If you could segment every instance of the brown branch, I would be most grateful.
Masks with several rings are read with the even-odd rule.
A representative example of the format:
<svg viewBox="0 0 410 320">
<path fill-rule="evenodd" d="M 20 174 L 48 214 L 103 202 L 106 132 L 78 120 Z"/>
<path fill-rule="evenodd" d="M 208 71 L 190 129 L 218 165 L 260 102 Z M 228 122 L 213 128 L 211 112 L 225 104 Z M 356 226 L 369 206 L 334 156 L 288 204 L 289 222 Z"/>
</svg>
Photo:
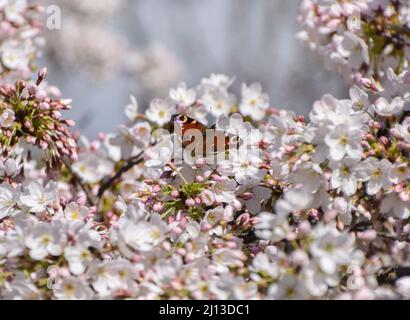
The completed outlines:
<svg viewBox="0 0 410 320">
<path fill-rule="evenodd" d="M 98 203 L 100 202 L 104 194 L 116 181 L 116 180 L 120 179 L 122 175 L 128 171 L 136 165 L 140 163 L 143 159 L 142 155 L 143 155 L 144 151 L 142 151 L 136 156 L 129 159 L 127 163 L 126 163 L 110 178 L 103 183 L 99 189 L 98 194 L 97 192 Z"/>
</svg>

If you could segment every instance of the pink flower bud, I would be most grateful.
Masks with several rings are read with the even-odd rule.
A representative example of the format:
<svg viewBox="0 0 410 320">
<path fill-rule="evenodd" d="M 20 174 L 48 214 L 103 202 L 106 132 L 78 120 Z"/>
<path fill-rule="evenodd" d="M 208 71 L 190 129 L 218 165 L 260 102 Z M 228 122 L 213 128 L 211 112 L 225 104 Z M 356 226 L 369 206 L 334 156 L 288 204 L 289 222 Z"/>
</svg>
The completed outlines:
<svg viewBox="0 0 410 320">
<path fill-rule="evenodd" d="M 387 137 L 383 136 L 382 135 L 379 139 L 379 141 L 382 145 L 387 146 L 389 143 L 389 139 Z"/>
<path fill-rule="evenodd" d="M 98 134 L 98 138 L 100 141 L 104 141 L 106 136 L 107 135 L 103 132 L 99 132 Z M 69 120 L 67 121 L 71 121 L 73 120 Z"/>
<path fill-rule="evenodd" d="M 87 201 L 87 197 L 84 195 L 82 195 L 78 197 L 77 201 L 76 201 L 78 205 L 83 206 L 85 205 Z"/>
<path fill-rule="evenodd" d="M 27 136 L 26 139 L 27 143 L 32 144 L 34 145 L 36 142 L 36 138 L 32 136 Z"/>
<path fill-rule="evenodd" d="M 47 75 L 48 72 L 46 67 L 42 68 L 38 73 L 38 78 L 41 79 L 45 79 Z"/>
<path fill-rule="evenodd" d="M 206 160 L 203 158 L 199 158 L 201 159 L 197 159 L 195 163 L 198 167 L 202 166 L 206 164 Z"/>
<path fill-rule="evenodd" d="M 191 207 L 195 206 L 195 202 L 194 199 L 190 198 L 185 201 L 186 206 Z"/>
<path fill-rule="evenodd" d="M 402 192 L 404 188 L 403 184 L 399 184 L 395 186 L 394 189 L 395 192 L 398 193 Z"/>
<path fill-rule="evenodd" d="M 53 118 L 58 120 L 62 118 L 62 114 L 58 111 L 52 111 L 52 116 Z"/>
<path fill-rule="evenodd" d="M 241 198 L 245 200 L 246 201 L 253 199 L 253 197 L 254 197 L 252 193 L 248 192 L 244 193 L 242 196 L 241 194 Z"/>
<path fill-rule="evenodd" d="M 377 237 L 377 232 L 374 230 L 365 230 L 367 231 L 359 232 L 357 233 L 357 237 L 362 240 L 367 241 L 371 241 L 376 239 Z"/>
<path fill-rule="evenodd" d="M 43 101 L 47 96 L 46 92 L 43 90 L 38 90 L 35 95 L 36 100 L 41 101 Z"/>
<path fill-rule="evenodd" d="M 74 161 L 78 161 L 78 155 L 76 151 L 75 150 L 71 150 L 71 152 L 70 159 Z"/>
<path fill-rule="evenodd" d="M 72 120 L 68 119 L 70 120 L 65 120 L 65 123 L 70 127 L 74 127 L 76 124 L 74 120 Z M 103 140 L 102 138 L 101 140 Z"/>
<path fill-rule="evenodd" d="M 44 110 L 42 111 L 48 110 L 50 109 L 50 105 L 49 104 L 45 102 L 41 102 L 39 105 L 40 110 Z"/>
<path fill-rule="evenodd" d="M 234 199 L 231 204 L 234 209 L 238 211 L 242 208 L 242 205 L 239 200 L 235 199 Z"/>
<path fill-rule="evenodd" d="M 376 129 L 380 129 L 382 127 L 380 123 L 376 121 L 373 123 L 373 128 Z"/>
<path fill-rule="evenodd" d="M 42 139 L 39 144 L 41 149 L 44 150 L 48 148 L 48 144 L 44 141 Z"/>
<path fill-rule="evenodd" d="M 30 120 L 25 120 L 24 123 L 24 127 L 27 129 L 31 129 L 33 126 Z"/>
<path fill-rule="evenodd" d="M 154 204 L 153 209 L 155 212 L 159 213 L 163 212 L 164 208 L 164 205 L 160 202 L 158 202 Z"/>
<path fill-rule="evenodd" d="M 299 224 L 298 229 L 298 234 L 301 238 L 302 237 L 309 233 L 311 229 L 311 226 L 309 222 L 307 221 L 303 221 Z"/>
<path fill-rule="evenodd" d="M 171 190 L 171 197 L 175 199 L 179 197 L 180 194 L 179 193 L 177 190 L 173 190 L 172 192 Z"/>
</svg>

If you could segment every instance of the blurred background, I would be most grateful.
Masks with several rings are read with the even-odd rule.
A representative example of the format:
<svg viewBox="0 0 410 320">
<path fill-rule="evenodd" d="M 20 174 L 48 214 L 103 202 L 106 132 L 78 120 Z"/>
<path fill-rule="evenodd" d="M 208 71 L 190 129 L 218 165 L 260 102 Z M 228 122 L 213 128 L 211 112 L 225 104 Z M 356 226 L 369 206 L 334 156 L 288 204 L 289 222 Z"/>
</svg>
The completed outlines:
<svg viewBox="0 0 410 320">
<path fill-rule="evenodd" d="M 319 57 L 312 53 L 294 37 L 299 30 L 297 19 L 299 1 L 293 0 L 154 0 L 42 0 L 49 4 L 56 4 L 61 8 L 62 30 L 46 30 L 47 44 L 42 63 L 48 66 L 49 74 L 48 81 L 61 89 L 63 96 L 74 100 L 71 116 L 76 122 L 81 133 L 93 138 L 101 131 L 113 131 L 125 118 L 123 110 L 131 93 L 136 96 L 142 111 L 153 97 L 165 97 L 170 87 L 176 86 L 180 81 L 184 81 L 190 86 L 194 86 L 211 73 L 223 73 L 237 78 L 232 89 L 239 96 L 241 83 L 260 82 L 268 95 L 273 107 L 290 110 L 307 115 L 314 101 L 327 92 L 343 98 L 347 93 L 345 86 L 337 73 L 325 70 Z"/>
</svg>

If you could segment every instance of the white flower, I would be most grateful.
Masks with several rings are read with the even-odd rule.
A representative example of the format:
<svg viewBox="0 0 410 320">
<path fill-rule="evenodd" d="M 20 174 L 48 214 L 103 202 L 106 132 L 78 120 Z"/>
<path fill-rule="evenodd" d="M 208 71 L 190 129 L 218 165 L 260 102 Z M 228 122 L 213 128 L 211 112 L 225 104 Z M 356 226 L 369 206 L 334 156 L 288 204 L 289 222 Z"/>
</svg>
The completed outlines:
<svg viewBox="0 0 410 320">
<path fill-rule="evenodd" d="M 4 184 L 0 185 L 0 220 L 6 217 L 15 215 L 19 211 L 16 207 L 19 196 L 19 192 L 12 187 L 11 185 L 7 184 Z"/>
<path fill-rule="evenodd" d="M 36 260 L 41 260 L 47 257 L 48 255 L 57 256 L 61 255 L 63 251 L 63 247 L 66 241 L 66 237 L 64 231 L 60 229 L 59 225 L 52 225 L 48 223 L 40 222 L 33 227 L 30 232 L 25 239 L 25 244 L 30 251 L 30 257 Z"/>
<path fill-rule="evenodd" d="M 159 125 L 160 126 L 162 126 L 170 121 L 174 110 L 167 101 L 159 99 L 155 99 L 153 100 L 152 100 L 149 107 L 146 111 L 146 115 L 149 120 Z"/>
<path fill-rule="evenodd" d="M 244 205 L 249 212 L 253 214 L 257 214 L 261 211 L 262 203 L 267 202 L 270 198 L 272 193 L 270 189 L 259 186 L 256 186 L 248 190 L 248 188 L 242 186 L 238 189 L 237 194 L 241 195 L 242 193 L 246 195 L 240 199 L 244 204 Z"/>
<path fill-rule="evenodd" d="M 337 270 L 332 273 L 325 273 L 322 269 L 317 261 L 313 261 L 303 272 L 304 277 L 306 280 L 306 285 L 309 291 L 313 296 L 320 297 L 326 294 L 328 287 L 335 287 L 339 284 L 340 280 Z"/>
<path fill-rule="evenodd" d="M 249 269 L 254 273 L 262 273 L 268 275 L 273 278 L 276 278 L 279 274 L 279 267 L 277 263 L 276 262 L 272 262 L 269 257 L 266 253 L 259 253 L 252 259 L 252 264 Z M 256 274 L 252 274 L 251 277 L 255 280 L 257 280 L 261 277 L 254 275 Z"/>
<path fill-rule="evenodd" d="M 76 275 L 83 273 L 88 265 L 93 261 L 93 256 L 88 248 L 85 244 L 77 244 L 76 246 L 72 246 L 68 247 L 64 250 L 64 256 L 67 260 L 69 264 L 69 268 L 71 272 Z"/>
<path fill-rule="evenodd" d="M 0 126 L 4 128 L 9 128 L 14 125 L 15 116 L 14 111 L 10 109 L 5 109 L 1 115 L 0 118 Z"/>
<path fill-rule="evenodd" d="M 234 190 L 236 189 L 237 185 L 236 181 L 235 180 L 224 177 L 213 184 L 210 191 L 212 192 L 215 200 L 220 203 L 226 203 L 231 204 L 236 198 L 234 194 Z"/>
<path fill-rule="evenodd" d="M 325 142 L 329 148 L 330 156 L 332 160 L 338 161 L 345 157 L 346 155 L 354 159 L 360 159 L 362 154 L 363 149 L 361 145 L 361 134 L 359 130 L 354 130 L 344 125 L 338 125 L 325 136 Z"/>
<path fill-rule="evenodd" d="M 54 295 L 57 299 L 64 300 L 89 300 L 93 297 L 93 292 L 87 283 L 83 283 L 79 278 L 70 276 L 71 277 L 64 277 L 61 281 L 56 283 L 53 287 L 53 291 Z"/>
<path fill-rule="evenodd" d="M 239 109 L 242 114 L 246 116 L 250 116 L 253 120 L 258 121 L 262 120 L 265 117 L 266 111 L 269 107 L 269 97 L 262 92 L 262 86 L 258 83 L 254 83 L 249 86 L 243 83 L 242 90 L 242 100 Z"/>
<path fill-rule="evenodd" d="M 246 258 L 243 252 L 238 250 L 234 250 L 227 248 L 220 248 L 222 249 L 217 249 L 213 252 L 212 257 L 215 269 L 219 272 L 222 273 L 228 272 L 230 267 L 243 267 L 243 262 Z"/>
<path fill-rule="evenodd" d="M 258 222 L 255 227 L 255 233 L 259 238 L 269 240 L 273 242 L 277 242 L 287 238 L 292 231 L 291 227 L 289 226 L 288 219 L 288 214 L 274 214 L 266 212 L 262 212 L 262 213 L 258 215 Z"/>
<path fill-rule="evenodd" d="M 211 225 L 214 225 L 220 221 L 223 220 L 225 213 L 224 207 L 220 206 L 214 209 L 208 210 L 204 218 L 204 221 Z"/>
<path fill-rule="evenodd" d="M 350 89 L 349 94 L 350 92 L 350 97 L 353 103 L 353 108 L 358 111 L 362 110 L 366 110 L 368 106 L 368 94 L 356 86 L 354 86 Z"/>
<path fill-rule="evenodd" d="M 186 83 L 182 82 L 183 83 L 180 83 L 176 89 L 170 89 L 169 95 L 172 100 L 185 107 L 187 107 L 193 104 L 196 100 L 196 93 L 194 89 L 188 89 Z"/>
<path fill-rule="evenodd" d="M 139 150 L 140 150 L 145 146 L 138 138 L 134 129 L 124 125 L 119 126 L 117 135 L 110 139 L 110 142 L 112 145 L 119 146 L 121 150 L 121 154 L 123 159 L 127 159 L 137 154 Z"/>
<path fill-rule="evenodd" d="M 357 166 L 357 175 L 360 181 L 364 181 L 367 182 L 366 190 L 369 195 L 373 195 L 377 194 L 380 190 L 389 188 L 392 184 L 389 179 L 388 174 L 393 165 L 387 159 L 383 159 L 380 161 L 373 157 L 368 158 Z"/>
<path fill-rule="evenodd" d="M 163 240 L 166 230 L 166 224 L 162 221 L 158 215 L 152 215 L 149 221 L 134 221 L 130 220 L 124 221 L 118 226 L 118 233 L 119 241 L 135 250 L 142 251 L 146 251 L 151 250 L 153 246 L 158 245 Z"/>
<path fill-rule="evenodd" d="M 271 285 L 268 290 L 268 298 L 276 300 L 301 300 L 309 298 L 309 294 L 303 281 L 299 279 L 294 275 L 286 274 L 283 278 L 279 280 L 279 282 Z"/>
<path fill-rule="evenodd" d="M 137 140 L 138 141 L 137 146 L 145 147 L 149 145 L 151 138 L 151 127 L 149 123 L 145 121 L 141 121 L 143 122 L 139 122 L 132 127 L 131 129 Z"/>
<path fill-rule="evenodd" d="M 398 131 L 401 137 L 408 143 L 410 143 L 410 132 L 408 129 L 410 126 L 410 117 L 406 117 L 402 123 L 400 124 L 396 124 L 395 127 Z"/>
<path fill-rule="evenodd" d="M 284 198 L 277 201 L 275 205 L 275 209 L 278 214 L 284 215 L 289 213 L 296 212 L 308 209 L 310 209 L 313 201 L 313 197 L 312 194 L 300 189 L 292 190 L 285 192 Z"/>
<path fill-rule="evenodd" d="M 136 282 L 135 281 L 137 269 L 127 260 L 121 260 L 114 260 L 97 265 L 96 264 L 92 265 L 87 273 L 90 275 L 93 280 L 92 285 L 95 291 L 103 297 L 108 297 L 113 296 L 119 290 L 126 290 L 135 293 Z"/>
<path fill-rule="evenodd" d="M 23 272 L 17 272 L 17 274 L 11 282 L 6 281 L 4 286 L 5 290 L 1 290 L 2 298 L 6 300 L 37 300 L 41 299 L 41 295 L 39 290 L 36 285 L 32 283 L 30 279 L 26 278 Z"/>
<path fill-rule="evenodd" d="M 374 108 L 377 113 L 382 116 L 384 116 L 395 115 L 399 113 L 403 110 L 405 103 L 405 102 L 402 97 L 397 97 L 395 98 L 389 103 L 387 99 L 383 97 L 380 97 L 375 101 Z"/>
<path fill-rule="evenodd" d="M 201 101 L 207 108 L 213 116 L 218 117 L 222 115 L 226 115 L 229 114 L 236 100 L 234 95 L 230 94 L 224 90 L 220 89 L 216 90 L 207 93 L 201 97 Z"/>
<path fill-rule="evenodd" d="M 246 281 L 243 277 L 235 276 L 230 273 L 223 273 L 221 276 L 216 278 L 209 281 L 209 292 L 219 300 L 242 300 L 257 299 L 257 288 L 256 284 Z"/>
<path fill-rule="evenodd" d="M 131 95 L 130 97 L 131 103 L 126 106 L 125 109 L 125 114 L 130 121 L 134 121 L 137 119 L 138 113 L 138 103 L 135 97 L 136 96 Z"/>
<path fill-rule="evenodd" d="M 330 227 L 326 226 L 323 230 L 318 230 L 318 237 L 312 244 L 310 250 L 313 256 L 318 259 L 318 263 L 322 271 L 331 276 L 337 270 L 338 266 L 348 264 L 351 260 L 352 246 L 354 241 L 348 233 L 343 234 L 339 232 L 332 226 Z"/>
<path fill-rule="evenodd" d="M 152 147 L 146 150 L 146 155 L 147 159 L 145 162 L 145 166 L 149 168 L 162 168 L 168 164 L 172 160 L 173 156 L 176 152 L 174 152 L 174 145 L 171 136 L 163 135 L 161 138 L 162 140 Z"/>
<path fill-rule="evenodd" d="M 246 155 L 237 153 L 234 153 L 232 157 L 232 174 L 235 176 L 235 180 L 240 184 L 247 185 L 251 185 L 256 183 L 260 181 L 263 177 L 264 171 L 259 168 L 262 162 L 262 160 L 257 156 L 250 154 Z"/>
<path fill-rule="evenodd" d="M 50 182 L 44 189 L 40 184 L 36 182 L 31 182 L 25 189 L 24 194 L 20 196 L 20 200 L 23 205 L 27 207 L 29 212 L 36 213 L 40 213 L 46 211 L 47 207 L 53 204 L 56 200 L 56 196 L 57 184 L 54 182 Z"/>
<path fill-rule="evenodd" d="M 70 202 L 72 203 L 68 204 L 64 211 L 64 214 L 67 219 L 71 221 L 81 221 L 88 215 L 89 211 L 88 207 L 80 206 L 74 202 Z"/>
<path fill-rule="evenodd" d="M 30 59 L 29 57 L 33 49 L 28 41 L 21 43 L 21 41 L 10 40 L 3 42 L 1 53 L 1 59 L 5 67 L 14 70 L 29 68 L 28 67 Z"/>
<path fill-rule="evenodd" d="M 382 203 L 380 208 L 380 212 L 386 214 L 391 214 L 395 217 L 399 219 L 407 219 L 410 215 L 410 203 L 406 202 L 403 202 L 400 198 L 396 193 L 391 193 L 385 197 Z"/>
<path fill-rule="evenodd" d="M 368 65 L 370 61 L 369 52 L 367 44 L 360 38 L 352 32 L 345 32 L 343 40 L 339 49 L 343 56 L 347 56 L 348 60 L 349 67 L 353 69 L 359 69 L 363 63 Z"/>
<path fill-rule="evenodd" d="M 206 189 L 202 191 L 199 196 L 200 196 L 201 200 L 205 205 L 210 206 L 215 202 L 215 198 L 213 192 L 212 192 L 209 190 Z"/>
<path fill-rule="evenodd" d="M 18 24 L 24 22 L 24 19 L 23 14 L 27 7 L 27 1 L 25 0 L 12 0 L 14 1 L 9 1 L 4 10 L 4 13 L 7 20 L 14 22 Z"/>
<path fill-rule="evenodd" d="M 404 299 L 410 299 L 410 277 L 408 276 L 400 278 L 396 281 L 397 292 L 398 291 Z"/>
<path fill-rule="evenodd" d="M 212 74 L 207 78 L 203 78 L 201 81 L 201 88 L 202 86 L 205 91 L 213 90 L 217 88 L 222 88 L 226 89 L 231 85 L 234 80 L 233 78 L 229 78 L 227 75 L 221 74 Z"/>
<path fill-rule="evenodd" d="M 341 190 L 345 194 L 343 195 L 349 196 L 353 195 L 356 191 L 358 186 L 358 180 L 356 176 L 357 172 L 357 161 L 349 158 L 345 158 L 338 162 L 330 162 L 330 167 L 334 170 L 331 179 L 331 184 L 332 188 Z"/>
<path fill-rule="evenodd" d="M 309 163 L 304 163 L 290 174 L 289 179 L 297 188 L 309 193 L 316 193 L 319 188 L 323 185 L 323 172 L 319 165 L 315 163 L 307 162 Z M 279 165 L 274 162 L 274 165 L 277 169 Z M 283 179 L 280 174 L 279 178 Z"/>
<path fill-rule="evenodd" d="M 410 178 L 410 167 L 406 164 L 395 163 L 391 168 L 389 172 L 389 178 L 392 183 L 397 184 Z"/>
<path fill-rule="evenodd" d="M 106 176 L 111 174 L 114 168 L 114 163 L 106 159 L 103 155 L 99 153 L 94 153 L 88 152 L 86 153 L 81 153 L 77 162 L 73 163 L 72 168 L 75 173 L 85 182 L 91 183 L 95 183 L 101 180 Z"/>
<path fill-rule="evenodd" d="M 4 164 L 1 160 L 0 163 L 0 178 L 8 177 L 12 178 L 20 174 L 21 169 L 23 166 L 23 164 L 19 162 L 12 158 L 8 158 Z"/>
</svg>

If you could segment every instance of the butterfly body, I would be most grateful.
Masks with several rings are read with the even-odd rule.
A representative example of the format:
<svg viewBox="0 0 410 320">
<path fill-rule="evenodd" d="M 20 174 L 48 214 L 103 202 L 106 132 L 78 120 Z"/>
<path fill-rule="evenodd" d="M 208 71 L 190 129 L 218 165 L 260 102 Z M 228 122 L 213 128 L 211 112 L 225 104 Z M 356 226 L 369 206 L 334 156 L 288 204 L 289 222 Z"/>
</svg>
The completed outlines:
<svg viewBox="0 0 410 320">
<path fill-rule="evenodd" d="M 215 126 L 209 127 L 198 121 L 185 115 L 180 114 L 176 114 L 171 117 L 171 120 L 174 125 L 174 133 L 176 133 L 182 142 L 182 147 L 185 148 L 191 144 L 195 142 L 195 136 L 191 136 L 188 134 L 194 132 L 189 130 L 196 130 L 201 133 L 202 139 L 202 146 L 204 155 L 207 154 L 207 150 L 212 152 L 216 152 L 221 150 L 226 151 L 229 147 L 229 137 L 221 130 L 216 130 Z M 221 143 L 218 137 L 223 137 L 223 144 L 221 149 Z M 212 140 L 208 141 L 210 137 Z"/>
</svg>

